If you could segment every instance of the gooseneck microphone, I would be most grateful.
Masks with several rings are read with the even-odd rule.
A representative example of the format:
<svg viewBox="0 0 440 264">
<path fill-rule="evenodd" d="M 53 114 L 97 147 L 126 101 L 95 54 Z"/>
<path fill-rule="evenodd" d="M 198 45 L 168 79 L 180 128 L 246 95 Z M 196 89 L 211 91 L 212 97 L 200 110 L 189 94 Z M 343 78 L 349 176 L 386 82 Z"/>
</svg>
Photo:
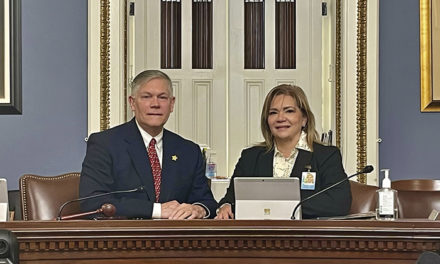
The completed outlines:
<svg viewBox="0 0 440 264">
<path fill-rule="evenodd" d="M 292 214 L 291 219 L 294 220 L 295 220 L 295 214 L 300 205 L 312 198 L 329 190 L 337 186 L 353 177 L 354 177 L 361 174 L 368 173 L 372 172 L 374 170 L 373 166 L 369 165 L 366 165 L 362 170 L 339 181 L 334 184 L 319 191 L 300 201 L 295 207 Z"/>
<path fill-rule="evenodd" d="M 133 189 L 125 190 L 115 191 L 93 195 L 75 199 L 74 200 L 70 200 L 61 205 L 58 211 L 57 217 L 56 220 L 60 220 L 67 219 L 62 217 L 62 212 L 65 207 L 66 206 L 71 203 L 76 202 L 82 201 L 110 195 L 115 194 L 129 193 L 138 192 L 142 192 L 146 189 L 145 188 L 144 186 L 140 186 L 138 187 Z M 112 205 L 111 205 L 111 206 L 115 207 Z"/>
</svg>

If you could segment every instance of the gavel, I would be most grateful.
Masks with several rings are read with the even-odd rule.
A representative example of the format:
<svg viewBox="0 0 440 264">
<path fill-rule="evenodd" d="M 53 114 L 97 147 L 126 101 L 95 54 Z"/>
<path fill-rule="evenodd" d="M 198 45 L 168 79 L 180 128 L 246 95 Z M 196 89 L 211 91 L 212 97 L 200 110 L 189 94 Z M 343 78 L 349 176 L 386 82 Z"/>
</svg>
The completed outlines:
<svg viewBox="0 0 440 264">
<path fill-rule="evenodd" d="M 94 214 L 98 214 L 101 213 L 105 215 L 107 217 L 113 217 L 116 213 L 116 207 L 112 204 L 107 203 L 105 204 L 104 204 L 98 209 L 94 211 L 92 211 L 81 213 L 63 216 L 59 216 L 56 220 L 68 220 L 75 219 Z"/>
</svg>

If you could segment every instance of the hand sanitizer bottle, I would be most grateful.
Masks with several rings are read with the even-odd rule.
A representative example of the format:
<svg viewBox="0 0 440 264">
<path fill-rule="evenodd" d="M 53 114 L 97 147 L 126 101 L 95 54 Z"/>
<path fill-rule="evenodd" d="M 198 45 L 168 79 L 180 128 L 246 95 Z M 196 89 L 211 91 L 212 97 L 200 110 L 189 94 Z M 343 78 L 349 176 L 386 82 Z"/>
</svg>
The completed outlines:
<svg viewBox="0 0 440 264">
<path fill-rule="evenodd" d="M 397 191 L 392 189 L 391 188 L 391 182 L 389 176 L 389 169 L 383 169 L 380 171 L 383 171 L 385 176 L 382 183 L 382 188 L 376 191 L 377 193 L 377 197 L 376 220 L 395 220 L 398 218 L 397 199 Z"/>
</svg>

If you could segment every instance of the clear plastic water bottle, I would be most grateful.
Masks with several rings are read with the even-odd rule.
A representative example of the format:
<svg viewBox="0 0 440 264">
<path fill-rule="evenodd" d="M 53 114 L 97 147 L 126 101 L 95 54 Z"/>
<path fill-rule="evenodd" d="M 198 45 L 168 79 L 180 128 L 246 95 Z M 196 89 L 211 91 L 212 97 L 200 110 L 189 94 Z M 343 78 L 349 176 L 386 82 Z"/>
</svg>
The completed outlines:
<svg viewBox="0 0 440 264">
<path fill-rule="evenodd" d="M 209 158 L 206 163 L 206 169 L 205 174 L 207 178 L 212 179 L 216 177 L 216 163 L 211 159 L 211 155 L 210 154 Z"/>
</svg>

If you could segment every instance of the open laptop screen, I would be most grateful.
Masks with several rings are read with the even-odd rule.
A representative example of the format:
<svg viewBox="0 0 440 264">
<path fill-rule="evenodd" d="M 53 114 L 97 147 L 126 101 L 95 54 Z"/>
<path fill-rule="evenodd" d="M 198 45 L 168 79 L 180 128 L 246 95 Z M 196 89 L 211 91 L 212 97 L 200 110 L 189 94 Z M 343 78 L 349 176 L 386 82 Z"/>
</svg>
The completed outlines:
<svg viewBox="0 0 440 264">
<path fill-rule="evenodd" d="M 235 219 L 290 219 L 294 208 L 299 202 L 301 198 L 300 193 L 300 183 L 298 178 L 284 178 L 262 177 L 234 177 L 234 183 L 236 204 L 235 207 Z M 301 210 L 297 210 L 295 219 L 301 219 Z"/>
</svg>

